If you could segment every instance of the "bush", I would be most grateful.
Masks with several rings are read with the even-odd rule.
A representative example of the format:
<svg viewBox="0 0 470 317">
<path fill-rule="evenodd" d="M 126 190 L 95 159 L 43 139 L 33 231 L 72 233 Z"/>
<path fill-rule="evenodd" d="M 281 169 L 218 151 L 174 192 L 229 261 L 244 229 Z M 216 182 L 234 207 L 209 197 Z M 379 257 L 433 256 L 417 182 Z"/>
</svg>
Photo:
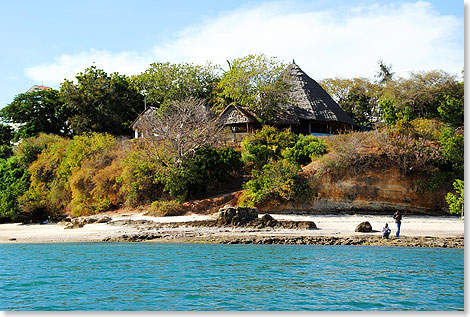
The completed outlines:
<svg viewBox="0 0 470 317">
<path fill-rule="evenodd" d="M 156 155 L 152 150 L 152 143 L 144 139 L 128 140 L 128 148 L 126 157 L 122 159 L 123 169 L 121 176 L 117 179 L 122 185 L 122 189 L 125 196 L 125 204 L 133 207 L 150 204 L 153 201 L 161 198 L 163 191 L 163 183 L 158 179 L 161 179 L 165 168 L 158 160 Z"/>
<path fill-rule="evenodd" d="M 451 127 L 446 127 L 441 130 L 440 136 L 440 144 L 441 162 L 449 167 L 456 174 L 456 178 L 463 178 L 464 170 L 464 135 L 454 133 L 456 132 Z"/>
<path fill-rule="evenodd" d="M 60 141 L 62 138 L 56 135 L 40 133 L 37 137 L 32 137 L 24 139 L 21 142 L 15 150 L 15 154 L 20 158 L 24 165 L 28 165 L 35 161 L 40 153 L 50 144 Z"/>
<path fill-rule="evenodd" d="M 27 192 L 19 199 L 21 208 L 25 213 L 30 214 L 40 213 L 45 215 L 56 216 L 65 209 L 71 199 L 70 190 L 69 192 L 67 181 L 62 180 L 57 177 L 57 170 L 65 155 L 65 150 L 70 140 L 61 138 L 52 142 L 38 155 L 36 160 L 29 166 L 28 171 L 31 176 L 31 183 Z"/>
<path fill-rule="evenodd" d="M 193 156 L 184 160 L 178 165 L 167 168 L 165 175 L 160 179 L 165 186 L 164 190 L 174 197 L 179 201 L 183 201 L 189 198 L 204 194 L 211 190 L 216 190 L 221 183 L 227 181 L 231 173 L 238 171 L 242 166 L 241 157 L 241 153 L 230 148 L 220 149 L 209 148 L 205 147 L 197 150 Z"/>
<path fill-rule="evenodd" d="M 453 184 L 453 186 L 456 192 L 456 196 L 452 193 L 448 193 L 446 197 L 446 202 L 448 203 L 450 212 L 451 214 L 455 214 L 463 216 L 464 210 L 464 181 L 458 179 L 457 178 Z"/>
<path fill-rule="evenodd" d="M 91 159 L 95 156 L 110 149 L 116 144 L 116 138 L 108 134 L 103 134 L 92 132 L 94 133 L 85 133 L 79 136 L 75 136 L 67 146 L 64 159 L 61 162 L 58 168 L 58 176 L 65 180 L 69 178 L 72 173 L 73 168 L 78 168 L 84 159 Z"/>
<path fill-rule="evenodd" d="M 184 212 L 182 208 L 181 207 L 181 202 L 177 201 L 178 200 L 162 201 L 158 200 L 153 202 L 150 209 L 146 214 L 146 215 L 155 216 L 178 216 L 184 214 Z"/>
<path fill-rule="evenodd" d="M 287 148 L 282 154 L 283 157 L 288 160 L 302 165 L 306 165 L 312 161 L 312 158 L 316 158 L 326 154 L 326 145 L 324 141 L 316 138 L 312 136 L 299 136 L 298 140 L 293 147 Z"/>
<path fill-rule="evenodd" d="M 13 156 L 7 159 L 0 159 L 0 221 L 21 221 L 26 220 L 19 206 L 18 197 L 22 196 L 24 192 L 28 189 L 30 181 L 29 179 L 29 175 L 21 159 L 17 156 Z"/>
<path fill-rule="evenodd" d="M 262 168 L 270 159 L 277 160 L 282 158 L 282 152 L 295 145 L 298 139 L 298 136 L 286 129 L 287 130 L 280 131 L 273 127 L 269 126 L 264 126 L 263 128 L 250 136 L 244 138 L 241 144 L 243 150 L 242 155 L 242 160 L 246 163 L 252 164 L 257 168 Z"/>
<path fill-rule="evenodd" d="M 268 199 L 277 199 L 286 201 L 291 200 L 304 200 L 311 197 L 311 190 L 307 183 L 299 178 L 298 173 L 302 170 L 298 164 L 285 160 L 281 160 L 276 162 L 272 161 L 264 166 L 261 170 L 252 170 L 253 179 L 247 182 L 244 186 L 245 190 L 239 201 L 241 206 L 248 206 L 252 207 L 260 204 Z"/>
<path fill-rule="evenodd" d="M 83 161 L 79 169 L 74 169 L 69 181 L 72 198 L 70 205 L 71 210 L 74 215 L 92 214 L 115 209 L 124 204 L 125 200 L 126 194 L 123 188 L 122 176 L 124 168 L 122 161 L 129 149 L 124 142 L 116 142 L 112 146 L 108 147 L 100 153 L 95 155 L 90 158 Z"/>
</svg>

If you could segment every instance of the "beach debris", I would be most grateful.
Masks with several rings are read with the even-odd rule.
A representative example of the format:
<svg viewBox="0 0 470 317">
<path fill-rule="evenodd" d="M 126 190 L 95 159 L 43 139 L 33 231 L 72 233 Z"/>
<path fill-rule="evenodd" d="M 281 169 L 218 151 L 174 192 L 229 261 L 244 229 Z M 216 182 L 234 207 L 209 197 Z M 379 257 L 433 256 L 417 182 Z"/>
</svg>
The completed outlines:
<svg viewBox="0 0 470 317">
<path fill-rule="evenodd" d="M 372 231 L 372 227 L 370 223 L 367 221 L 363 222 L 362 222 L 356 227 L 355 232 L 370 232 Z"/>
</svg>

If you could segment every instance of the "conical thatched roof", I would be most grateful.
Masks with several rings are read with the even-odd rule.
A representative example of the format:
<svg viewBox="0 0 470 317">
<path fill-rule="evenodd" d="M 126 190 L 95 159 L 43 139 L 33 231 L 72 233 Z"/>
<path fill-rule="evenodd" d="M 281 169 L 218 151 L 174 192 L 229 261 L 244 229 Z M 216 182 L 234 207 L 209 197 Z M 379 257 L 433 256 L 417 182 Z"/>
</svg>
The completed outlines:
<svg viewBox="0 0 470 317">
<path fill-rule="evenodd" d="M 292 86 L 290 92 L 290 96 L 292 100 L 292 107 L 291 109 L 299 120 L 305 120 L 329 122 L 338 122 L 358 126 L 355 122 L 332 98 L 318 83 L 301 70 L 299 66 L 295 64 L 290 64 L 287 69 L 287 73 Z"/>
</svg>

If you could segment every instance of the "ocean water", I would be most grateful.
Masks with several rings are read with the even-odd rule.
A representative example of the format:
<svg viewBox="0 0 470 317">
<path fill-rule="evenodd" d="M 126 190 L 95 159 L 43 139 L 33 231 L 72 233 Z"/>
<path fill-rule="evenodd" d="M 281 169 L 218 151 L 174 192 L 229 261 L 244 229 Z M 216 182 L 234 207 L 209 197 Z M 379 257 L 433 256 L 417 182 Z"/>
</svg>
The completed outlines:
<svg viewBox="0 0 470 317">
<path fill-rule="evenodd" d="M 170 311 L 193 310 L 275 310 L 289 311 L 320 310 L 324 311 L 351 310 L 464 310 L 464 249 L 454 249 L 356 246 L 264 245 L 174 244 L 151 243 L 55 243 L 51 244 L 0 244 L 0 310 L 159 310 Z"/>
</svg>

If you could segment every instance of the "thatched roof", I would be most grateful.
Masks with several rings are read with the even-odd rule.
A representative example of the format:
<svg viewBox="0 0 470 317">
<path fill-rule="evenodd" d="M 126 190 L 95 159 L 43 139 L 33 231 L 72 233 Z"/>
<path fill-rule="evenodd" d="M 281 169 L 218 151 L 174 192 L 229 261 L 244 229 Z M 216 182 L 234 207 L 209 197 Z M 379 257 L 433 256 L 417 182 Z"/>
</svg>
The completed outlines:
<svg viewBox="0 0 470 317">
<path fill-rule="evenodd" d="M 259 123 L 255 116 L 246 109 L 234 105 L 230 105 L 220 114 L 218 118 L 218 122 L 224 125 L 228 125 L 246 123 L 256 124 Z"/>
<path fill-rule="evenodd" d="M 339 122 L 352 125 L 357 125 L 355 122 L 332 98 L 318 83 L 301 70 L 299 66 L 295 64 L 290 64 L 287 69 L 287 73 L 291 84 L 291 90 L 289 94 L 292 101 L 292 105 L 286 107 L 291 111 L 287 114 L 290 116 L 292 111 L 297 118 L 297 122 L 301 120 L 332 122 Z M 294 119 L 291 124 L 296 124 Z"/>
<path fill-rule="evenodd" d="M 149 123 L 155 120 L 155 112 L 159 109 L 155 107 L 148 107 L 140 114 L 139 115 L 130 126 L 133 130 L 140 129 L 144 129 L 148 127 Z"/>
</svg>

